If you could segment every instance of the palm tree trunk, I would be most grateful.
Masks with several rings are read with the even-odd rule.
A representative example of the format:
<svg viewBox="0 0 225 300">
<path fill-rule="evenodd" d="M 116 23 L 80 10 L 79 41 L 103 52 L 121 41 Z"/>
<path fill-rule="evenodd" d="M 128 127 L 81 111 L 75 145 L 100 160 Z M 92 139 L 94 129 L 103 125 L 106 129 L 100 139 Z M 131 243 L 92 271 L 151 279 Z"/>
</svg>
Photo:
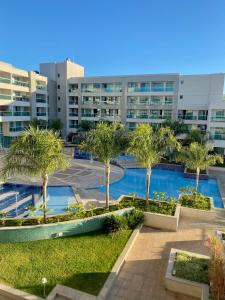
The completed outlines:
<svg viewBox="0 0 225 300">
<path fill-rule="evenodd" d="M 108 209 L 109 205 L 109 189 L 110 173 L 110 162 L 107 162 L 105 165 L 105 179 L 106 183 L 105 181 L 106 189 L 106 206 Z"/>
<path fill-rule="evenodd" d="M 146 169 L 146 207 L 148 206 L 149 202 L 150 186 L 151 169 L 151 168 L 152 167 Z"/>
<path fill-rule="evenodd" d="M 48 180 L 48 176 L 46 173 L 43 177 L 43 183 L 42 187 L 43 191 L 43 209 L 44 223 L 46 223 L 46 215 L 47 199 L 47 188 Z"/>
<path fill-rule="evenodd" d="M 198 191 L 198 187 L 199 179 L 200 170 L 198 167 L 196 170 L 196 193 Z"/>
</svg>

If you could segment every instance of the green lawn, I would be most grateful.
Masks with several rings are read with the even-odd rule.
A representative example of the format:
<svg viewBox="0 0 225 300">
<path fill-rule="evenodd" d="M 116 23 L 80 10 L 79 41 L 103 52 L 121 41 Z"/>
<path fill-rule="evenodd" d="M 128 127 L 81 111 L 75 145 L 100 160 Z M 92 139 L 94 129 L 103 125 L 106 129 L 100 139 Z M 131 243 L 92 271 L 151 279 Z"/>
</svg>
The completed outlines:
<svg viewBox="0 0 225 300">
<path fill-rule="evenodd" d="M 29 242 L 10 244 L 0 244 L 0 280 L 1 282 L 36 295 L 43 296 L 43 289 L 40 283 L 42 277 L 46 277 L 48 281 L 46 288 L 48 294 L 57 283 L 81 290 L 92 294 L 97 295 L 105 281 L 111 269 L 124 247 L 131 233 L 131 230 L 124 230 L 113 236 L 107 235 L 100 233 L 95 233 L 87 234 L 75 237 L 62 238 L 51 240 Z"/>
</svg>

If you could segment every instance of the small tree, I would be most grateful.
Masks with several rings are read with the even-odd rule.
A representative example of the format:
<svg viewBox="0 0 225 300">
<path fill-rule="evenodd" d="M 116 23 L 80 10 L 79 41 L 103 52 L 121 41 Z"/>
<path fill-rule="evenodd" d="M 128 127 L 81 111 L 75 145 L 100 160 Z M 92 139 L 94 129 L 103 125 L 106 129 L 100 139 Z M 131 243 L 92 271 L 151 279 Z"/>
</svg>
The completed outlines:
<svg viewBox="0 0 225 300">
<path fill-rule="evenodd" d="M 223 163 L 223 158 L 219 155 L 215 155 L 209 154 L 209 149 L 208 147 L 195 142 L 188 147 L 180 149 L 182 150 L 178 153 L 177 160 L 183 163 L 187 168 L 192 170 L 196 170 L 196 192 L 198 189 L 198 187 L 200 170 L 205 170 L 210 166 L 215 164 L 216 162 Z"/>
<path fill-rule="evenodd" d="M 121 152 L 121 146 L 120 141 L 121 131 L 123 127 L 120 123 L 114 123 L 110 124 L 103 122 L 97 124 L 95 129 L 90 130 L 87 134 L 85 139 L 80 146 L 80 148 L 90 152 L 102 162 L 104 163 L 105 167 L 105 174 L 106 196 L 106 207 L 109 207 L 109 192 L 110 170 L 110 161 L 118 156 Z"/>
<path fill-rule="evenodd" d="M 142 167 L 146 168 L 146 206 L 148 206 L 148 203 L 150 191 L 150 184 L 151 172 L 152 166 L 160 162 L 162 156 L 168 148 L 179 148 L 179 144 L 176 139 L 171 130 L 167 127 L 163 127 L 154 130 L 152 126 L 147 124 L 139 124 L 136 128 L 132 134 L 131 139 L 128 150 L 129 153 L 135 156 Z"/>
<path fill-rule="evenodd" d="M 46 222 L 46 213 L 47 209 L 46 205 L 47 201 L 47 194 L 48 176 L 53 173 L 57 170 L 63 170 L 68 167 L 68 163 L 62 152 L 63 142 L 58 136 L 58 134 L 52 131 L 46 131 L 38 128 L 29 127 L 11 146 L 4 159 L 3 170 L 2 168 L 1 173 L 2 177 L 6 180 L 10 176 L 15 174 L 19 174 L 37 177 L 40 177 L 42 181 L 43 201 L 42 209 L 44 217 L 44 222 Z"/>
</svg>

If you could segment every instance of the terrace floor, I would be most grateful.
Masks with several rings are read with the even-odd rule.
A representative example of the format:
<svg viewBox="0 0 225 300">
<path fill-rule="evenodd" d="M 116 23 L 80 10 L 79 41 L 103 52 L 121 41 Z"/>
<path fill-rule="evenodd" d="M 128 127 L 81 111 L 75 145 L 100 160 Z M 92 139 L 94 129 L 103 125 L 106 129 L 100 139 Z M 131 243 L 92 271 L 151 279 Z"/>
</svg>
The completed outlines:
<svg viewBox="0 0 225 300">
<path fill-rule="evenodd" d="M 218 224 L 198 223 L 192 220 L 186 219 L 181 219 L 178 232 L 171 232 L 164 230 L 158 230 L 147 227 L 143 227 L 116 280 L 111 290 L 107 300 L 111 300 L 115 299 L 120 300 L 176 300 L 194 300 L 193 298 L 173 293 L 165 289 L 164 284 L 164 279 L 166 271 L 170 250 L 172 248 L 176 248 L 206 255 L 209 255 L 209 251 L 205 244 L 208 235 L 214 233 L 216 229 L 220 228 L 224 224 Z"/>
</svg>

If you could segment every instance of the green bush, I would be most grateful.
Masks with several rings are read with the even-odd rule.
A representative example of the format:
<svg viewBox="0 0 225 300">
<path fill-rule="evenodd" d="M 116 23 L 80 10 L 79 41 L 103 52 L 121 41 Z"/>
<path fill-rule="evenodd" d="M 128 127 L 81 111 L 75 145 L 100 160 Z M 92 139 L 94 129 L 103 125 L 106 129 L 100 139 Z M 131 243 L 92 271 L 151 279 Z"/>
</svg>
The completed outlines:
<svg viewBox="0 0 225 300">
<path fill-rule="evenodd" d="M 144 219 L 144 215 L 142 211 L 134 209 L 130 212 L 129 212 L 125 215 L 128 227 L 131 229 L 135 229 L 139 223 L 140 224 Z"/>
<path fill-rule="evenodd" d="M 205 196 L 201 193 L 196 191 L 196 190 L 191 187 L 187 187 L 180 190 L 181 192 L 180 198 L 179 200 L 181 205 L 187 207 L 204 210 L 210 210 L 211 208 L 210 198 L 209 198 Z"/>
<path fill-rule="evenodd" d="M 122 229 L 125 229 L 127 226 L 126 218 L 122 216 L 110 215 L 112 216 L 109 216 L 105 219 L 103 227 L 103 231 L 108 234 L 116 233 L 117 232 Z"/>
</svg>

